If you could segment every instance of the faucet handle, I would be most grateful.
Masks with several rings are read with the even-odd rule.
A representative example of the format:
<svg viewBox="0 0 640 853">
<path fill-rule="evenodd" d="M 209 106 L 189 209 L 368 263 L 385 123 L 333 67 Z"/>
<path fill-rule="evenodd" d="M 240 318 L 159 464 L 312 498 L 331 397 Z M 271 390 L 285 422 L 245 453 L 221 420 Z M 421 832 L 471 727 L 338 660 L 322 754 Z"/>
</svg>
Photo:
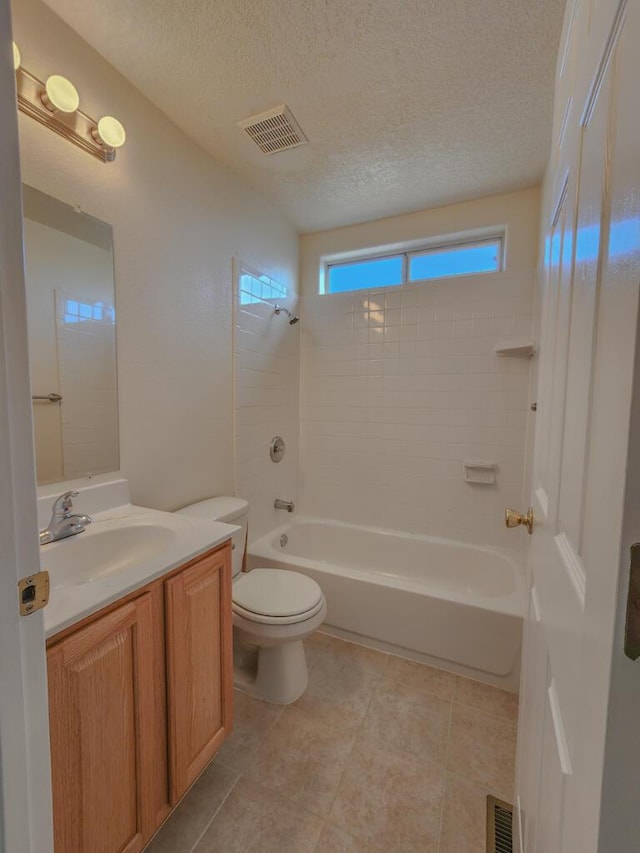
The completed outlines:
<svg viewBox="0 0 640 853">
<path fill-rule="evenodd" d="M 54 503 L 53 510 L 54 514 L 59 512 L 66 514 L 72 510 L 73 506 L 72 499 L 78 496 L 79 492 L 78 490 L 71 490 L 65 492 L 56 499 Z"/>
</svg>

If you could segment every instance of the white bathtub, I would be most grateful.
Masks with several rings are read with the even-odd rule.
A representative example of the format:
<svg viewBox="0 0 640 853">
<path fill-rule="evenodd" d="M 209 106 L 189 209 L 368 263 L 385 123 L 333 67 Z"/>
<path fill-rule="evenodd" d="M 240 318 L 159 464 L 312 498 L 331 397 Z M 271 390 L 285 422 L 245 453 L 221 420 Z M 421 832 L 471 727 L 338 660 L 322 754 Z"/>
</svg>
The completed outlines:
<svg viewBox="0 0 640 853">
<path fill-rule="evenodd" d="M 288 523 L 249 545 L 248 568 L 268 566 L 299 571 L 317 580 L 324 592 L 328 607 L 326 628 L 332 633 L 513 690 L 518 688 L 524 594 L 522 570 L 514 558 L 498 550 L 432 537 L 351 525 L 309 517 L 295 517 Z M 287 544 L 280 544 L 284 534 Z"/>
</svg>

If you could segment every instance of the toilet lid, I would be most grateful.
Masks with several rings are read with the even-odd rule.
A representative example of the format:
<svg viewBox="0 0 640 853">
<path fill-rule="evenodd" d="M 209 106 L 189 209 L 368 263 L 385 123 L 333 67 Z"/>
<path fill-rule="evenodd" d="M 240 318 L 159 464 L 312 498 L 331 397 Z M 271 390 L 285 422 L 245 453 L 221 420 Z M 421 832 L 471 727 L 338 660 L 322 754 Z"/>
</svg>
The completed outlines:
<svg viewBox="0 0 640 853">
<path fill-rule="evenodd" d="M 248 612 L 271 617 L 282 617 L 303 614 L 317 608 L 322 603 L 322 590 L 315 581 L 297 572 L 277 569 L 257 568 L 237 578 L 233 585 L 233 603 Z"/>
</svg>

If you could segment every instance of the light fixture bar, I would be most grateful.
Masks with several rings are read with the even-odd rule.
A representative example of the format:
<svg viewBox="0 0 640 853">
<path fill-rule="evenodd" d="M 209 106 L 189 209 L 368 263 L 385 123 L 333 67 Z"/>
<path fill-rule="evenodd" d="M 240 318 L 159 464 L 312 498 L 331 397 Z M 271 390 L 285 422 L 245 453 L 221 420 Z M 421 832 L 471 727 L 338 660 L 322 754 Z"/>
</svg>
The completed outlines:
<svg viewBox="0 0 640 853">
<path fill-rule="evenodd" d="M 24 113 L 101 161 L 110 162 L 115 159 L 115 149 L 104 146 L 94 134 L 98 122 L 79 109 L 71 113 L 53 112 L 43 104 L 41 97 L 45 89 L 45 84 L 21 66 L 16 71 L 18 109 Z"/>
</svg>

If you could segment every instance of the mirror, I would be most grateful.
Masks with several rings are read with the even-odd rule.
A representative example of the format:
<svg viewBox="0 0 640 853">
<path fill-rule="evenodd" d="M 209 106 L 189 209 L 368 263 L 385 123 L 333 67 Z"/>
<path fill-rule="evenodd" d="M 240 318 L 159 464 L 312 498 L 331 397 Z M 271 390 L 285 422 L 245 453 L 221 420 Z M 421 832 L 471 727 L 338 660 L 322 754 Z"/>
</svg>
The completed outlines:
<svg viewBox="0 0 640 853">
<path fill-rule="evenodd" d="M 28 186 L 23 186 L 25 267 L 28 331 L 35 437 L 37 480 L 40 485 L 119 469 L 115 309 L 112 232 L 111 226 Z"/>
</svg>

